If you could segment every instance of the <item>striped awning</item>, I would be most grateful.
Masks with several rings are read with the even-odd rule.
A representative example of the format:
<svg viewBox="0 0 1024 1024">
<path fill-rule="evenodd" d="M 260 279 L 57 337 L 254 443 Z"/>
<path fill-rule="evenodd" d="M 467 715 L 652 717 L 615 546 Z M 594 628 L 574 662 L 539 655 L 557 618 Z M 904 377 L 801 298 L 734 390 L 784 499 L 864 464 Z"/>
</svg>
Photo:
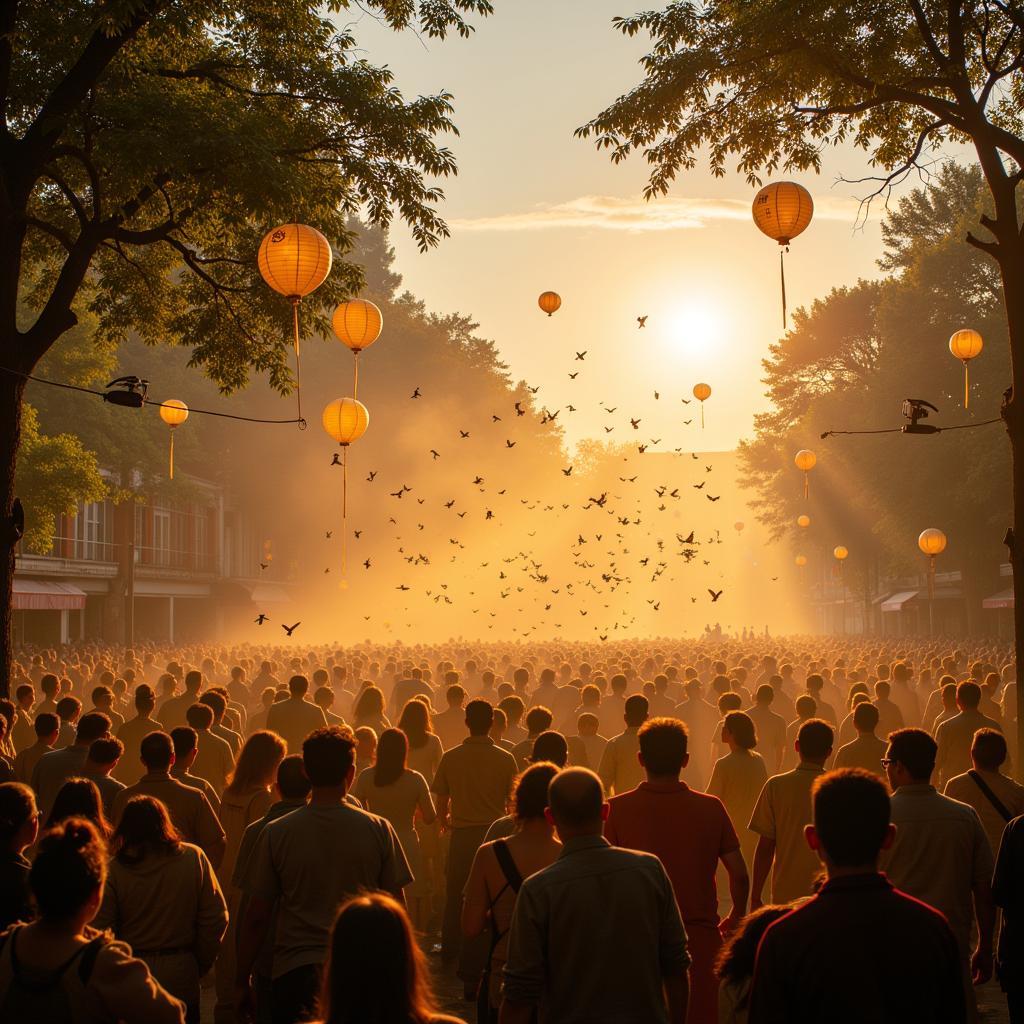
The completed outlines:
<svg viewBox="0 0 1024 1024">
<path fill-rule="evenodd" d="M 86 596 L 84 591 L 71 584 L 27 579 L 15 577 L 13 589 L 13 610 L 76 610 L 85 608 Z"/>
</svg>

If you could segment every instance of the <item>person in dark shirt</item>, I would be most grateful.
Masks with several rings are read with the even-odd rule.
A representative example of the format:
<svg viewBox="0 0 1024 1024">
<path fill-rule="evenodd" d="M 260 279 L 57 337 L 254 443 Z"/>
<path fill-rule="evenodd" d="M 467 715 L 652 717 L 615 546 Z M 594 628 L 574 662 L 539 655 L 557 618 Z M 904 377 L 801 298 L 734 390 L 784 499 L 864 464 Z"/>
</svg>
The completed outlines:
<svg viewBox="0 0 1024 1024">
<path fill-rule="evenodd" d="M 30 921 L 33 916 L 28 879 L 31 864 L 22 853 L 36 841 L 38 829 L 38 815 L 34 795 L 29 787 L 18 783 L 0 783 L 0 932 L 19 921 Z"/>
<path fill-rule="evenodd" d="M 880 852 L 892 843 L 896 829 L 890 822 L 890 797 L 880 778 L 853 767 L 828 773 L 816 780 L 812 793 L 814 823 L 805 829 L 806 841 L 824 863 L 828 878 L 817 895 L 770 926 L 758 948 L 750 999 L 749 1024 L 780 1024 L 796 1021 L 828 1021 L 833 1024 L 880 1024 L 891 1021 L 912 1021 L 916 1024 L 963 1024 L 967 1014 L 956 939 L 944 917 L 937 911 L 893 887 L 877 867 Z"/>
<path fill-rule="evenodd" d="M 998 852 L 993 879 L 993 895 L 995 903 L 1003 912 L 996 962 L 999 980 L 1006 994 L 1011 1024 L 1024 1024 L 1024 815 L 1011 820 L 1004 830 Z"/>
</svg>

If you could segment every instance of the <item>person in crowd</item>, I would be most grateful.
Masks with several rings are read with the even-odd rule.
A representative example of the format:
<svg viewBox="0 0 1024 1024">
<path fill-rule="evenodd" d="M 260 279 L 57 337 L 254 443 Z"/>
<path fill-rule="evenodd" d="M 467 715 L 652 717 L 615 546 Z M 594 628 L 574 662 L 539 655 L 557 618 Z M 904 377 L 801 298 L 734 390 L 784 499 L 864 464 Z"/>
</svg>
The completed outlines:
<svg viewBox="0 0 1024 1024">
<path fill-rule="evenodd" d="M 433 717 L 433 727 L 445 751 L 459 744 L 466 735 L 464 706 L 467 695 L 465 690 L 460 684 L 456 683 L 447 688 L 445 695 L 446 703 L 446 708 Z"/>
<path fill-rule="evenodd" d="M 935 730 L 935 739 L 937 744 L 936 767 L 936 785 L 943 785 L 952 778 L 971 769 L 971 749 L 975 733 L 981 728 L 989 728 L 1001 732 L 1002 727 L 1000 723 L 983 715 L 978 709 L 981 697 L 981 688 L 976 682 L 969 681 L 958 684 L 956 692 L 958 714 L 941 723 Z"/>
<path fill-rule="evenodd" d="M 322 1024 L 464 1024 L 460 1019 L 437 1012 L 424 958 L 402 905 L 385 894 L 371 893 L 353 897 L 342 905 L 332 927 L 319 1002 Z"/>
<path fill-rule="evenodd" d="M 379 737 L 384 730 L 390 727 L 390 723 L 385 713 L 385 701 L 383 692 L 377 687 L 371 685 L 366 687 L 356 699 L 353 708 L 353 720 L 354 728 L 370 728 Z"/>
<path fill-rule="evenodd" d="M 599 768 L 608 740 L 599 734 L 599 718 L 591 712 L 583 712 L 576 718 L 576 735 L 568 737 L 570 759 L 575 766 L 585 767 L 595 771 Z"/>
<path fill-rule="evenodd" d="M 939 794 L 930 782 L 936 769 L 937 744 L 929 734 L 920 729 L 904 729 L 891 734 L 884 763 L 891 791 L 891 819 L 896 828 L 895 838 L 882 858 L 882 867 L 894 885 L 944 914 L 956 938 L 960 955 L 960 971 L 970 1019 L 977 1019 L 973 985 L 985 982 L 992 976 L 992 944 L 995 919 L 991 888 L 993 854 L 977 812 L 971 807 Z M 978 939 L 973 955 L 971 951 L 972 929 L 976 924 Z"/>
<path fill-rule="evenodd" d="M 198 753 L 198 735 L 195 730 L 188 726 L 180 726 L 170 732 L 174 751 L 174 758 L 170 771 L 172 777 L 187 786 L 200 790 L 206 797 L 218 819 L 220 818 L 221 808 L 220 798 L 213 786 L 206 780 L 192 774 L 190 770 Z"/>
<path fill-rule="evenodd" d="M 758 835 L 752 872 L 751 909 L 756 910 L 763 904 L 762 892 L 770 870 L 772 882 L 771 903 L 781 904 L 810 895 L 813 883 L 820 870 L 820 862 L 804 841 L 802 832 L 811 819 L 811 789 L 816 778 L 823 773 L 825 763 L 832 751 L 833 729 L 825 722 L 815 718 L 803 724 L 798 734 L 796 749 L 799 760 L 797 767 L 788 772 L 768 778 L 751 815 L 749 828 Z"/>
<path fill-rule="evenodd" d="M 86 819 L 94 826 L 100 836 L 106 841 L 111 834 L 112 830 L 105 814 L 101 795 L 97 786 L 91 779 L 76 777 L 66 781 L 55 797 L 44 826 L 48 830 L 73 817 Z"/>
<path fill-rule="evenodd" d="M 537 1009 L 542 1019 L 568 1024 L 607 1020 L 630 1024 L 686 1024 L 689 959 L 686 936 L 670 881 L 660 861 L 652 855 L 611 846 L 602 834 L 608 811 L 600 778 L 587 769 L 571 768 L 561 771 L 549 784 L 548 812 L 564 848 L 557 861 L 523 881 L 513 913 L 504 976 L 504 997 L 499 1019 L 502 1024 L 526 1024 Z M 616 958 L 615 970 L 594 970 L 613 948 Z"/>
<path fill-rule="evenodd" d="M 58 701 L 55 712 L 60 723 L 58 739 L 55 745 L 55 749 L 63 749 L 74 744 L 78 722 L 81 715 L 81 702 L 73 696 L 64 696 Z"/>
<path fill-rule="evenodd" d="M 189 707 L 186 713 L 187 725 L 197 732 L 197 753 L 191 767 L 192 773 L 208 781 L 220 797 L 226 785 L 228 777 L 234 769 L 234 758 L 229 745 L 225 740 L 211 731 L 215 715 L 214 711 L 209 705 L 197 702 Z"/>
<path fill-rule="evenodd" d="M 312 787 L 308 804 L 265 825 L 256 842 L 246 877 L 248 900 L 238 931 L 235 1007 L 238 1013 L 247 1013 L 252 1005 L 252 976 L 263 938 L 276 906 L 277 914 L 270 997 L 273 1024 L 289 1024 L 310 1019 L 314 1012 L 333 919 L 340 904 L 362 890 L 382 890 L 402 900 L 402 889 L 413 880 L 396 833 L 388 821 L 354 807 L 345 799 L 354 777 L 354 738 L 348 730 L 326 726 L 310 734 L 303 743 L 303 765 Z"/>
<path fill-rule="evenodd" d="M 321 685 L 316 688 L 313 695 L 313 703 L 320 707 L 325 717 L 327 725 L 334 725 L 344 728 L 346 724 L 343 718 L 332 711 L 335 701 L 335 692 L 329 685 Z"/>
<path fill-rule="evenodd" d="M 13 766 L 15 781 L 27 784 L 31 782 L 36 765 L 43 755 L 53 750 L 59 735 L 59 721 L 55 713 L 43 712 L 38 715 L 33 724 L 35 742 L 24 748 L 17 754 Z"/>
<path fill-rule="evenodd" d="M 217 816 L 201 791 L 180 781 L 171 775 L 171 769 L 174 764 L 174 747 L 170 736 L 162 731 L 147 735 L 142 742 L 140 753 L 145 772 L 138 782 L 118 794 L 114 801 L 112 818 L 117 822 L 124 807 L 131 798 L 138 795 L 148 795 L 160 800 L 167 808 L 172 822 L 185 841 L 195 844 L 203 850 L 216 869 L 221 862 L 225 851 L 225 833 Z"/>
<path fill-rule="evenodd" d="M 959 978 L 959 953 L 955 937 L 941 913 L 900 891 L 878 870 L 880 853 L 891 846 L 898 831 L 890 822 L 890 799 L 883 781 L 861 769 L 842 769 L 817 777 L 812 788 L 813 823 L 807 826 L 805 840 L 824 865 L 827 879 L 816 895 L 769 926 L 759 945 L 750 995 L 749 1024 L 821 1020 L 841 1022 L 884 1021 L 912 1021 L 930 1024 L 962 1024 L 965 1014 L 965 993 Z M 898 936 L 899 955 L 880 954 L 880 947 L 888 936 Z"/>
<path fill-rule="evenodd" d="M 718 1000 L 718 1024 L 748 1024 L 749 997 L 758 946 L 769 925 L 791 911 L 791 906 L 768 904 L 747 915 L 722 947 L 716 966 L 716 972 L 719 979 Z"/>
<path fill-rule="evenodd" d="M 489 929 L 489 955 L 477 996 L 479 1024 L 496 1024 L 501 1001 L 502 972 L 507 956 L 508 934 L 517 895 L 524 879 L 554 862 L 563 848 L 554 835 L 554 827 L 545 814 L 548 802 L 548 786 L 560 768 L 553 763 L 539 762 L 531 765 L 516 778 L 513 799 L 514 832 L 507 837 L 486 842 L 476 853 L 465 888 L 461 919 L 463 936 L 474 938 Z"/>
<path fill-rule="evenodd" d="M 674 714 L 687 726 L 691 738 L 692 758 L 684 777 L 691 786 L 703 786 L 710 777 L 714 762 L 710 755 L 712 735 L 718 720 L 716 709 L 704 699 L 702 683 L 695 677 L 687 679 L 684 686 L 685 698 L 676 706 Z"/>
<path fill-rule="evenodd" d="M 365 770 L 375 764 L 378 741 L 378 735 L 373 728 L 364 725 L 354 728 L 353 735 L 356 743 L 355 760 L 355 773 L 357 778 Z"/>
<path fill-rule="evenodd" d="M 878 679 L 873 686 L 874 694 L 873 704 L 879 712 L 879 728 L 883 735 L 904 728 L 903 714 L 899 706 L 891 698 L 891 683 L 885 679 Z"/>
<path fill-rule="evenodd" d="M 97 713 L 105 715 L 110 721 L 110 728 L 116 732 L 124 723 L 124 719 L 114 706 L 115 695 L 112 689 L 106 685 L 101 685 L 94 688 L 91 694 L 92 706 L 88 713 Z"/>
<path fill-rule="evenodd" d="M 44 754 L 38 760 L 33 771 L 31 785 L 36 794 L 41 811 L 48 813 L 59 790 L 68 779 L 80 775 L 94 740 L 107 736 L 110 730 L 110 720 L 100 713 L 86 714 L 78 721 L 73 745 Z"/>
<path fill-rule="evenodd" d="M 157 982 L 186 1005 L 186 1024 L 199 1024 L 200 979 L 210 969 L 218 953 L 228 922 L 227 908 L 212 865 L 199 847 L 183 842 L 171 822 L 165 806 L 151 796 L 135 796 L 126 803 L 111 844 L 112 854 L 103 899 L 94 923 L 97 928 L 107 929 L 132 948 L 134 954 L 146 963 Z"/>
<path fill-rule="evenodd" d="M 437 812 L 441 827 L 450 836 L 446 872 L 446 898 L 441 939 L 441 959 L 453 963 L 462 948 L 460 923 L 462 894 L 476 853 L 492 823 L 504 814 L 505 802 L 517 772 L 515 758 L 508 752 L 496 746 L 489 736 L 493 713 L 489 702 L 476 699 L 467 703 L 465 719 L 468 735 L 459 745 L 444 752 L 431 784 L 431 790 L 437 799 Z M 469 973 L 469 965 L 463 962 L 464 973 Z"/>
<path fill-rule="evenodd" d="M 35 742 L 36 736 L 33 726 L 33 706 L 35 702 L 35 689 L 30 683 L 23 683 L 15 688 L 15 708 L 14 719 L 10 726 L 11 740 L 16 756 Z"/>
<path fill-rule="evenodd" d="M 860 768 L 884 778 L 882 763 L 887 744 L 876 736 L 876 732 L 879 722 L 879 712 L 877 706 L 865 700 L 855 706 L 852 715 L 853 724 L 856 730 L 856 738 L 840 747 L 836 753 L 833 768 Z"/>
<path fill-rule="evenodd" d="M 184 675 L 184 693 L 166 699 L 160 706 L 157 715 L 163 730 L 168 733 L 173 729 L 187 724 L 187 713 L 190 707 L 198 702 L 203 683 L 203 674 L 197 670 L 190 670 Z"/>
<path fill-rule="evenodd" d="M 1002 733 L 993 729 L 983 728 L 975 733 L 971 748 L 972 769 L 950 779 L 943 788 L 944 795 L 973 807 L 978 814 L 987 835 L 993 855 L 998 851 L 1003 832 L 1008 822 L 1024 813 L 1024 787 L 1013 780 L 1001 770 L 1007 758 L 1007 742 Z"/>
<path fill-rule="evenodd" d="M 0 1021 L 36 1021 L 73 1020 L 78 1024 L 118 1024 L 137 1021 L 146 1024 L 184 1024 L 186 1006 L 161 986 L 141 959 L 137 959 L 129 946 L 90 926 L 102 902 L 107 873 L 107 851 L 104 841 L 90 821 L 72 818 L 42 835 L 28 878 L 38 916 L 31 923 L 15 925 L 0 936 Z"/>
<path fill-rule="evenodd" d="M 544 706 L 536 705 L 528 710 L 525 717 L 527 736 L 514 747 L 512 752 L 517 762 L 517 766 L 521 770 L 529 764 L 535 742 L 538 736 L 551 728 L 553 716 L 550 710 Z"/>
<path fill-rule="evenodd" d="M 225 723 L 225 716 L 228 710 L 228 701 L 223 692 L 216 689 L 210 689 L 200 697 L 200 703 L 205 704 L 210 707 L 214 714 L 214 718 L 210 728 L 211 733 L 221 738 L 227 743 L 233 758 L 237 757 L 241 749 L 242 741 L 242 736 Z"/>
<path fill-rule="evenodd" d="M 137 782 L 142 773 L 138 755 L 142 741 L 149 733 L 161 730 L 161 725 L 154 717 L 156 702 L 152 688 L 144 683 L 136 687 L 134 698 L 135 716 L 126 720 L 116 731 L 116 736 L 123 745 L 125 753 L 112 773 L 114 778 L 127 786 Z"/>
<path fill-rule="evenodd" d="M 1001 986 L 1006 995 L 1010 1024 L 1024 1024 L 1024 817 L 1018 816 L 1006 826 L 997 854 L 992 886 L 994 904 L 1002 913 L 996 961 L 996 971 Z"/>
<path fill-rule="evenodd" d="M 794 706 L 797 717 L 787 725 L 784 746 L 784 752 L 782 768 L 789 770 L 796 766 L 795 742 L 798 732 L 803 723 L 817 716 L 817 704 L 814 698 L 807 692 L 797 697 Z"/>
<path fill-rule="evenodd" d="M 770 772 L 779 772 L 782 768 L 785 755 L 787 727 L 785 718 L 774 711 L 773 706 L 776 699 L 776 690 L 768 683 L 764 683 L 757 688 L 755 695 L 755 703 L 746 713 L 754 723 L 758 738 L 761 756 L 765 759 L 766 766 Z"/>
<path fill-rule="evenodd" d="M 100 793 L 105 813 L 109 816 L 111 812 L 113 801 L 119 792 L 126 788 L 123 783 L 112 777 L 112 772 L 123 756 L 124 748 L 120 741 L 108 736 L 93 741 L 82 770 L 82 776 L 94 782 Z"/>
<path fill-rule="evenodd" d="M 429 918 L 428 890 L 423 877 L 422 859 L 415 824 L 417 818 L 428 828 L 437 818 L 426 780 L 420 773 L 407 767 L 408 741 L 401 729 L 388 728 L 380 735 L 375 765 L 362 771 L 355 783 L 353 793 L 365 809 L 388 820 L 394 828 L 410 868 L 413 880 L 404 893 L 415 926 L 421 931 Z"/>
<path fill-rule="evenodd" d="M 30 920 L 33 916 L 28 880 L 31 866 L 24 852 L 35 843 L 38 831 L 39 817 L 33 792 L 28 786 L 16 782 L 0 783 L 0 932 L 16 922 Z"/>
<path fill-rule="evenodd" d="M 741 854 L 749 872 L 752 866 L 758 835 L 748 827 L 754 807 L 767 779 L 767 771 L 763 759 L 756 750 L 757 738 L 754 723 L 745 712 L 735 711 L 727 714 L 722 727 L 722 738 L 729 748 L 730 753 L 716 761 L 706 792 L 721 801 L 739 837 Z"/>
<path fill-rule="evenodd" d="M 750 883 L 735 830 L 720 799 L 692 790 L 679 778 L 688 760 L 688 738 L 686 727 L 676 719 L 650 719 L 639 729 L 639 758 L 646 780 L 632 791 L 611 797 L 604 833 L 610 844 L 657 855 L 669 876 L 686 931 L 691 962 L 689 970 L 689 1024 L 716 1024 L 718 982 L 714 968 L 721 944 L 721 934 L 733 931 L 746 912 Z M 719 919 L 715 875 L 720 861 L 728 875 L 732 908 L 725 922 Z"/>
<path fill-rule="evenodd" d="M 601 758 L 601 762 L 597 772 L 606 791 L 610 794 L 620 794 L 632 790 L 643 781 L 643 770 L 638 760 L 639 746 L 638 730 L 648 718 L 648 705 L 645 697 L 634 694 L 621 703 L 622 713 L 625 729 L 608 741 Z"/>
</svg>

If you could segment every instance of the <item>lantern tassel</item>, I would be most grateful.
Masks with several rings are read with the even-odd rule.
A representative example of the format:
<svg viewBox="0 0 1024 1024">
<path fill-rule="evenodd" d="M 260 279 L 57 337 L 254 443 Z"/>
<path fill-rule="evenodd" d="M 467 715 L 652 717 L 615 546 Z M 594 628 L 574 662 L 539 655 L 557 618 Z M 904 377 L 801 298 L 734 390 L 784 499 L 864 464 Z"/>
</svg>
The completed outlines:
<svg viewBox="0 0 1024 1024">
<path fill-rule="evenodd" d="M 705 425 L 704 416 L 704 404 L 702 400 L 701 405 L 701 426 L 703 430 Z"/>
<path fill-rule="evenodd" d="M 809 474 L 805 471 L 804 490 L 804 496 L 805 502 L 809 497 Z"/>
<path fill-rule="evenodd" d="M 292 299 L 293 311 L 293 332 L 296 372 L 297 416 L 301 426 L 303 422 L 301 407 L 301 377 L 300 354 L 299 317 L 298 312 L 299 302 L 299 298 L 297 297 Z"/>
<path fill-rule="evenodd" d="M 787 329 L 787 306 L 786 291 L 784 269 L 784 253 L 788 250 L 788 246 L 780 250 L 780 274 L 782 307 L 783 332 Z"/>
<path fill-rule="evenodd" d="M 357 350 L 354 354 L 354 372 L 353 395 L 353 399 L 358 399 L 359 365 L 359 351 Z"/>
<path fill-rule="evenodd" d="M 342 515 L 342 579 L 343 583 L 347 572 L 347 455 L 348 445 L 343 445 L 342 450 L 343 486 Z"/>
<path fill-rule="evenodd" d="M 169 459 L 169 479 L 173 480 L 174 476 L 174 435 L 173 428 L 170 434 Z"/>
<path fill-rule="evenodd" d="M 966 410 L 969 406 L 969 369 L 967 360 L 964 360 L 965 394 L 964 406 Z"/>
</svg>

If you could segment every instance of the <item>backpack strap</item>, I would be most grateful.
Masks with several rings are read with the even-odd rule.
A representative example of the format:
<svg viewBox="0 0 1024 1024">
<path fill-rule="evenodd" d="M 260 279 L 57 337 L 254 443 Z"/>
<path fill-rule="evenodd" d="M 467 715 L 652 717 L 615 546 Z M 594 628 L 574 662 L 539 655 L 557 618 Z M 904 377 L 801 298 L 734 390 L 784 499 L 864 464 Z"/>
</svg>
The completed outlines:
<svg viewBox="0 0 1024 1024">
<path fill-rule="evenodd" d="M 976 770 L 972 769 L 967 773 L 984 795 L 992 806 L 1007 823 L 1013 818 L 1012 814 L 988 785 Z"/>
<path fill-rule="evenodd" d="M 492 844 L 496 858 L 508 885 L 517 894 L 523 882 L 523 878 L 512 857 L 505 840 L 501 839 Z"/>
<path fill-rule="evenodd" d="M 78 975 L 82 985 L 87 986 L 89 982 L 99 955 L 107 945 L 107 937 L 104 933 L 89 942 L 80 956 L 78 967 Z"/>
</svg>

